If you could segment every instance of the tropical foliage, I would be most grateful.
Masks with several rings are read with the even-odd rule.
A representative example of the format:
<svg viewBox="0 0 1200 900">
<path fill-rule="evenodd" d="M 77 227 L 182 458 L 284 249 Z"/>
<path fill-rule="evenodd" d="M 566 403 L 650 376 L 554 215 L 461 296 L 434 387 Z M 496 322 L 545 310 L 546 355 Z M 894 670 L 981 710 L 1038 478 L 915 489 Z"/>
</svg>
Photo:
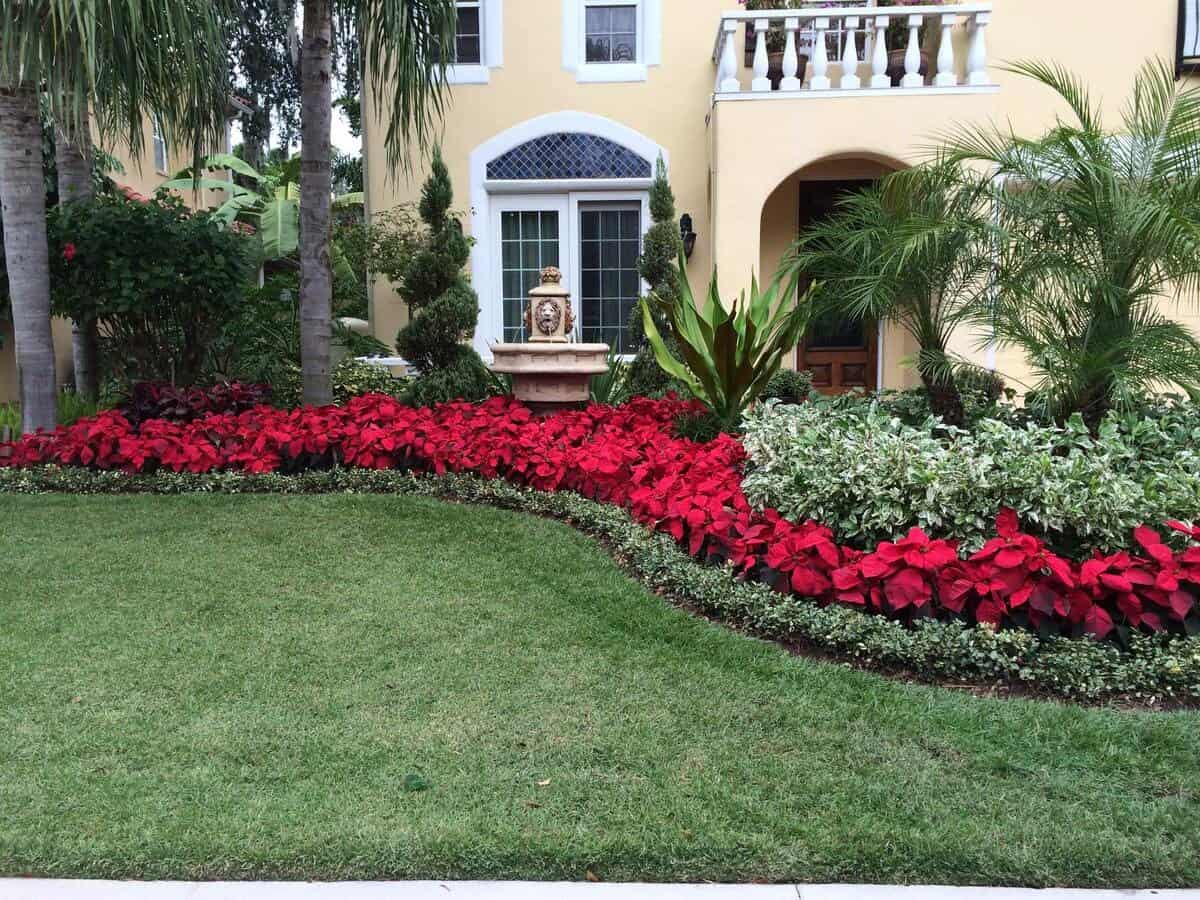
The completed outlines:
<svg viewBox="0 0 1200 900">
<path fill-rule="evenodd" d="M 894 173 L 874 185 L 845 195 L 834 215 L 811 226 L 800 237 L 783 265 L 789 274 L 816 278 L 820 286 L 814 297 L 814 316 L 839 316 L 865 322 L 881 320 L 897 323 L 913 338 L 918 348 L 915 364 L 935 413 L 953 426 L 963 425 L 964 410 L 949 349 L 952 333 L 987 292 L 993 262 L 979 248 L 988 246 L 989 220 L 986 205 L 991 193 L 961 178 L 958 166 L 942 163 Z"/>
<path fill-rule="evenodd" d="M 97 131 L 105 143 L 125 143 L 137 157 L 143 145 L 144 115 L 153 113 L 168 145 L 198 148 L 215 144 L 223 136 L 228 99 L 228 74 L 224 52 L 223 25 L 231 4 L 227 0 L 205 3 L 177 0 L 149 3 L 48 0 L 0 0 L 0 114 L 6 125 L 0 132 L 0 195 L 5 211 L 4 233 L 25 428 L 50 427 L 55 422 L 55 362 L 50 322 L 49 270 L 45 223 L 39 96 L 44 98 L 59 132 L 75 148 L 59 156 L 83 176 L 73 183 L 88 187 L 86 155 L 91 139 L 93 114 Z"/>
<path fill-rule="evenodd" d="M 202 159 L 199 169 L 185 168 L 160 186 L 160 190 L 188 193 L 195 189 L 222 192 L 226 199 L 212 212 L 215 219 L 230 225 L 238 221 L 251 226 L 260 246 L 259 259 L 267 262 L 293 257 L 298 253 L 300 228 L 299 157 L 295 156 L 263 172 L 257 170 L 238 156 L 231 154 L 211 154 Z M 340 207 L 362 203 L 361 195 L 342 195 L 332 202 Z M 335 244 L 331 262 L 335 270 L 346 262 Z M 228 178 L 216 177 L 221 172 L 230 173 Z"/>
<path fill-rule="evenodd" d="M 1094 428 L 1110 408 L 1134 409 L 1147 393 L 1176 386 L 1200 391 L 1200 343 L 1173 315 L 1174 301 L 1197 295 L 1200 285 L 1200 89 L 1180 81 L 1167 63 L 1149 63 L 1138 74 L 1116 132 L 1106 127 L 1100 108 L 1082 80 L 1056 66 L 1026 62 L 1011 69 L 1049 87 L 1071 112 L 1043 136 L 1027 139 L 1004 129 L 961 129 L 953 135 L 947 150 L 951 160 L 994 171 L 996 227 L 991 246 L 979 249 L 997 258 L 996 289 L 989 303 L 975 305 L 974 320 L 1003 346 L 1021 350 L 1033 369 L 1032 401 L 1061 422 L 1077 411 Z M 968 193 L 978 189 L 964 173 Z"/>
<path fill-rule="evenodd" d="M 642 316 L 645 332 L 661 368 L 679 381 L 715 415 L 724 429 L 737 429 L 743 410 L 756 399 L 780 367 L 783 357 L 796 347 L 809 321 L 812 286 L 793 302 L 796 293 L 794 280 L 783 288 L 778 277 L 762 292 L 753 277 L 748 298 L 744 292 L 728 307 L 722 302 L 715 271 L 706 297 L 699 304 L 694 297 L 686 273 L 686 261 L 681 252 L 678 261 L 680 295 L 672 301 L 652 294 L 642 300 Z M 670 326 L 665 337 L 656 320 L 660 314 Z M 673 355 L 669 339 L 673 338 L 683 361 Z"/>
</svg>

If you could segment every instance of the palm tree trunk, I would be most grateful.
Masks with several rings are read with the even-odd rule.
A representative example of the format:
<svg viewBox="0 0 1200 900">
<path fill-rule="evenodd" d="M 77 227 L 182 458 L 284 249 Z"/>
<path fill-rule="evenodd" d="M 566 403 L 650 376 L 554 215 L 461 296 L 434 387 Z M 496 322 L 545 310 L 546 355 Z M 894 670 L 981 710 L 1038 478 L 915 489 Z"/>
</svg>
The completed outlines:
<svg viewBox="0 0 1200 900">
<path fill-rule="evenodd" d="M 300 298 L 303 399 L 306 404 L 320 405 L 332 402 L 330 363 L 332 284 L 330 236 L 331 219 L 332 0 L 304 0 L 303 31 L 301 54 L 301 149 L 299 250 L 301 267 Z"/>
<path fill-rule="evenodd" d="M 63 129 L 58 130 L 55 144 L 59 199 L 60 203 L 92 199 L 93 195 L 90 130 L 87 126 L 87 114 L 85 109 L 82 126 L 74 135 Z M 93 401 L 98 395 L 98 339 L 96 323 L 92 321 L 75 321 L 72 330 L 72 345 L 76 393 Z"/>
<path fill-rule="evenodd" d="M 42 136 L 37 91 L 30 85 L 0 86 L 0 200 L 3 210 L 3 232 L 13 320 L 16 358 L 19 376 L 23 431 L 32 432 L 39 428 L 52 429 L 56 422 L 55 356 L 51 326 L 48 247 L 41 145 Z"/>
</svg>

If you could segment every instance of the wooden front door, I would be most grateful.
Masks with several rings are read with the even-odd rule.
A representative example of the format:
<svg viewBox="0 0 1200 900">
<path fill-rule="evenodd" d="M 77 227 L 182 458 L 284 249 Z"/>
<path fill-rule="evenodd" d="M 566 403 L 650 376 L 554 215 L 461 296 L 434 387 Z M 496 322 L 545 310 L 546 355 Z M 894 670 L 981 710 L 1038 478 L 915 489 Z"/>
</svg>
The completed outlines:
<svg viewBox="0 0 1200 900">
<path fill-rule="evenodd" d="M 856 389 L 871 391 L 877 386 L 878 364 L 878 326 L 876 322 L 859 322 L 835 315 L 811 323 L 805 339 L 797 349 L 796 369 L 811 372 L 814 388 L 824 394 L 840 394 Z M 832 213 L 839 198 L 848 192 L 861 189 L 872 182 L 862 180 L 847 181 L 819 181 L 801 182 L 798 227 L 802 230 Z M 807 287 L 807 282 L 802 279 L 801 290 Z"/>
</svg>

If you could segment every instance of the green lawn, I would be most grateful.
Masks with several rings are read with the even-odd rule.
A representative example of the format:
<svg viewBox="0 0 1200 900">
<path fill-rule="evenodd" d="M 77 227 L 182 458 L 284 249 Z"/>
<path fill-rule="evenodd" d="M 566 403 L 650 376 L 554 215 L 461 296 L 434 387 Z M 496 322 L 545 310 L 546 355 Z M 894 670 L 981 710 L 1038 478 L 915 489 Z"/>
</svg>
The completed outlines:
<svg viewBox="0 0 1200 900">
<path fill-rule="evenodd" d="M 1109 712 L 1026 701 L 991 701 L 807 661 L 675 611 L 627 579 L 591 541 L 564 526 L 511 513 L 403 497 L 51 497 L 0 497 L 0 874 L 207 878 L 507 877 L 626 880 L 845 880 L 1140 886 L 1200 886 L 1200 715 Z"/>
</svg>

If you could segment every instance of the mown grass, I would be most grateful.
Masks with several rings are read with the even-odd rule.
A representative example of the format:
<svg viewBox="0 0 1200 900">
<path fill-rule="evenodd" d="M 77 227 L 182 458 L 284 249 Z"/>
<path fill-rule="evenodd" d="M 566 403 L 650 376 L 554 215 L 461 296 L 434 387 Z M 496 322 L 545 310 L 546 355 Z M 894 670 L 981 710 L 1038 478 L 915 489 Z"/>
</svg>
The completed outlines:
<svg viewBox="0 0 1200 900">
<path fill-rule="evenodd" d="M 1200 716 L 1089 709 L 1022 700 L 988 700 L 801 659 L 670 608 L 627 579 L 592 541 L 561 525 L 512 513 L 405 497 L 45 497 L 0 497 L 0 874 L 158 878 L 583 878 L 589 870 L 605 880 L 787 880 L 1170 886 L 1200 885 Z"/>
</svg>

